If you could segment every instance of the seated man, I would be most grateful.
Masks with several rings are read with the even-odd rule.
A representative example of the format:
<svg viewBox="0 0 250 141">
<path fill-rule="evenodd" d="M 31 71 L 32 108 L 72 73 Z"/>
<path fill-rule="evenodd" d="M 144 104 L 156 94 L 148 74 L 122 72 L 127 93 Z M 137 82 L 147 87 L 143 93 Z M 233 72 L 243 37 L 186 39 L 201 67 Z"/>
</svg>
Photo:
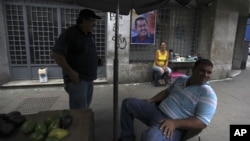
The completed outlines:
<svg viewBox="0 0 250 141">
<path fill-rule="evenodd" d="M 142 133 L 141 141 L 179 141 L 183 133 L 187 130 L 192 130 L 203 129 L 207 127 L 215 113 L 217 105 L 217 97 L 214 91 L 209 84 L 208 81 L 210 78 L 212 73 L 213 65 L 211 61 L 206 59 L 202 59 L 197 61 L 192 69 L 192 74 L 190 77 L 186 76 L 182 76 L 176 79 L 174 83 L 169 86 L 169 87 L 148 100 L 141 100 L 134 98 L 128 98 L 123 101 L 121 109 L 121 118 L 120 120 L 121 124 L 121 128 L 120 141 L 135 141 L 133 122 L 134 118 L 136 118 L 146 124 L 149 128 Z"/>
</svg>

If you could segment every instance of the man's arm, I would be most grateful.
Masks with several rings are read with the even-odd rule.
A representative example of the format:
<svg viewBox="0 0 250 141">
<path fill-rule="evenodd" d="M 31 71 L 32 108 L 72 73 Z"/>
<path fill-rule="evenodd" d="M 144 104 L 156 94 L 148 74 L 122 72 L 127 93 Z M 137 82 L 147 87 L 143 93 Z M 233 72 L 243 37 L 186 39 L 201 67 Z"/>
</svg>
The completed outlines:
<svg viewBox="0 0 250 141">
<path fill-rule="evenodd" d="M 168 119 L 160 121 L 161 125 L 160 128 L 163 132 L 163 134 L 165 134 L 168 138 L 172 138 L 173 137 L 173 133 L 176 128 L 181 129 L 188 130 L 203 129 L 207 127 L 207 125 L 202 122 L 202 121 L 195 117 L 189 117 L 191 118 L 183 119 L 176 119 L 174 120 Z"/>
<path fill-rule="evenodd" d="M 189 117 L 191 118 L 183 119 L 178 119 L 174 120 L 176 127 L 176 128 L 188 130 L 198 129 L 202 129 L 207 127 L 201 120 L 196 117 Z"/>
<path fill-rule="evenodd" d="M 67 62 L 67 61 L 64 55 L 60 54 L 61 53 L 52 52 L 51 55 L 54 60 L 55 58 L 56 63 L 66 71 L 70 78 L 73 83 L 78 83 L 80 82 L 79 75 L 75 70 L 73 70 Z"/>
<path fill-rule="evenodd" d="M 168 88 L 164 90 L 163 90 L 151 98 L 147 100 L 148 102 L 153 103 L 158 103 L 162 101 L 164 99 L 169 95 L 169 91 Z"/>
<path fill-rule="evenodd" d="M 204 97 L 199 99 L 203 99 L 202 102 L 201 100 L 196 108 L 196 117 L 191 117 L 184 119 L 177 119 L 173 120 L 167 119 L 160 121 L 161 123 L 161 128 L 163 132 L 164 133 L 165 133 L 167 137 L 171 138 L 175 129 L 177 128 L 187 130 L 203 129 L 206 128 L 213 116 L 215 112 L 217 104 L 217 99 L 216 95 L 212 90 L 211 92 L 212 89 L 207 89 L 203 90 L 208 92 L 207 94 L 203 94 L 206 92 L 203 92 L 202 97 Z M 208 101 L 203 100 L 205 99 Z M 210 90 L 210 92 L 207 91 L 209 91 Z"/>
</svg>

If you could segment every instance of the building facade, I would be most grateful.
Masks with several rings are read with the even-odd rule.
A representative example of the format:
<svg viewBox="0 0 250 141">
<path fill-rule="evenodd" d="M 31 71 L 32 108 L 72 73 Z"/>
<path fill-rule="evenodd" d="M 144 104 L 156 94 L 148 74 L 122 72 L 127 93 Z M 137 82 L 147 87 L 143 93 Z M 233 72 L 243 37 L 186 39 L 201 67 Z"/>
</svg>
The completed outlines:
<svg viewBox="0 0 250 141">
<path fill-rule="evenodd" d="M 185 7 L 173 2 L 169 3 L 154 11 L 156 19 L 154 24 L 155 44 L 132 44 L 130 39 L 133 25 L 132 14 L 128 15 L 119 15 L 118 53 L 119 65 L 119 83 L 133 83 L 150 81 L 152 77 L 152 71 L 151 69 L 154 57 L 154 52 L 159 46 L 159 42 L 164 39 L 168 44 L 168 49 L 172 49 L 181 56 L 186 56 L 199 53 L 204 58 L 210 59 L 214 62 L 215 68 L 214 74 L 212 79 L 221 79 L 229 77 L 232 69 L 241 69 L 242 56 L 244 48 L 244 37 L 249 5 L 248 1 L 240 0 L 236 2 L 233 0 L 217 0 L 206 6 L 197 8 L 193 6 Z M 20 0 L 0 0 L 0 10 L 3 11 L 0 15 L 0 76 L 0 84 L 15 80 L 33 80 L 38 79 L 38 68 L 48 68 L 48 79 L 55 79 L 62 78 L 61 74 L 61 70 L 50 56 L 50 52 L 58 36 L 68 27 L 74 24 L 78 13 L 84 7 L 80 7 L 74 4 L 70 5 L 63 3 L 57 3 L 48 1 Z M 98 79 L 105 79 L 109 83 L 113 83 L 113 77 L 115 42 L 115 14 L 112 13 L 95 10 L 96 13 L 103 18 L 97 21 L 94 31 L 99 60 Z"/>
</svg>

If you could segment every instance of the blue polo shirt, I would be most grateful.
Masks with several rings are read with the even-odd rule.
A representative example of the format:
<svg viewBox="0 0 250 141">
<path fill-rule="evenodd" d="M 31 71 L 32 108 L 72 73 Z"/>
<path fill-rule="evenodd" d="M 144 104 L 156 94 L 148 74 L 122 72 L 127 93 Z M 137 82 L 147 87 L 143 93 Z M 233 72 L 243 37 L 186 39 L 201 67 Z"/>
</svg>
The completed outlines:
<svg viewBox="0 0 250 141">
<path fill-rule="evenodd" d="M 143 41 L 140 39 L 138 35 L 133 37 L 132 38 L 132 43 L 144 44 L 145 43 L 154 43 L 154 34 L 148 34 Z"/>
<path fill-rule="evenodd" d="M 206 83 L 202 85 L 191 85 L 187 87 L 186 88 L 186 83 L 189 77 L 187 76 L 183 76 L 176 79 L 176 80 L 173 85 L 169 86 L 170 95 L 160 103 L 159 107 L 162 112 L 167 116 L 172 119 L 183 119 L 195 116 L 196 117 L 201 120 L 204 124 L 208 125 L 210 122 L 215 113 L 217 105 L 217 98 L 216 94 L 209 84 L 207 83 Z"/>
</svg>

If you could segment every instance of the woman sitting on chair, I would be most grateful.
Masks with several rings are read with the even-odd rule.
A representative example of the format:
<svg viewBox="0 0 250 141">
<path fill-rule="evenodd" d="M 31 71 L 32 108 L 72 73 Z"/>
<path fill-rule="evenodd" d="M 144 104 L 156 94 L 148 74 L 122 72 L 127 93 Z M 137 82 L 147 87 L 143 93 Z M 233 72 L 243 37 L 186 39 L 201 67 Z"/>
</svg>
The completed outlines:
<svg viewBox="0 0 250 141">
<path fill-rule="evenodd" d="M 160 84 L 164 84 L 166 83 L 164 78 L 168 76 L 171 72 L 171 70 L 168 66 L 168 62 L 169 54 L 167 50 L 167 43 L 165 41 L 161 41 L 160 44 L 160 49 L 156 50 L 155 55 L 155 57 L 152 69 L 157 72 L 158 75 L 157 79 L 158 77 L 158 83 Z"/>
</svg>

